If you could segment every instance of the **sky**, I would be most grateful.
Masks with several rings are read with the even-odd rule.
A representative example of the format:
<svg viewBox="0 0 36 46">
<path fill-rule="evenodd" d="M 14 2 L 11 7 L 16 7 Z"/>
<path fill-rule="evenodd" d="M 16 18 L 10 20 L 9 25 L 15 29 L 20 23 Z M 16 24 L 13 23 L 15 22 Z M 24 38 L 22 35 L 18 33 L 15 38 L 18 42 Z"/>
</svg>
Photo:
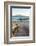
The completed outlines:
<svg viewBox="0 0 36 46">
<path fill-rule="evenodd" d="M 32 9 L 31 8 L 27 9 L 23 8 L 12 8 L 12 14 L 13 16 L 18 15 L 26 15 L 27 16 L 31 14 L 32 13 Z"/>
</svg>

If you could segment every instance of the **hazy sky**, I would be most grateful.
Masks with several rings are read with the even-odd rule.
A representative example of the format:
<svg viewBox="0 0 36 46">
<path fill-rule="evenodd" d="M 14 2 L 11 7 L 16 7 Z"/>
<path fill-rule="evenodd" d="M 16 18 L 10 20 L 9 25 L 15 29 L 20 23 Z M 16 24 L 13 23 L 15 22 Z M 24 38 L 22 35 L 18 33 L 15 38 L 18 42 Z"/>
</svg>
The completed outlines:
<svg viewBox="0 0 36 46">
<path fill-rule="evenodd" d="M 32 9 L 31 8 L 27 9 L 19 8 L 12 8 L 12 14 L 13 16 L 21 14 L 19 15 L 30 15 L 32 13 Z"/>
</svg>

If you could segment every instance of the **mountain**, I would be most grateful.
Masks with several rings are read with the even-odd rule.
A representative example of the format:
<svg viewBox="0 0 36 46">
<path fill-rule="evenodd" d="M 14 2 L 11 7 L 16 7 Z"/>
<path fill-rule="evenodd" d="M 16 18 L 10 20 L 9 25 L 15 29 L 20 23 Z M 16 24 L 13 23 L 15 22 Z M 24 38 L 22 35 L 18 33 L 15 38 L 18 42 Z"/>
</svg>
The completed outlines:
<svg viewBox="0 0 36 46">
<path fill-rule="evenodd" d="M 14 15 L 16 16 L 12 16 L 12 20 L 14 21 L 15 20 L 29 20 L 29 16 L 25 16 L 23 15 L 24 16 L 20 15 Z"/>
</svg>

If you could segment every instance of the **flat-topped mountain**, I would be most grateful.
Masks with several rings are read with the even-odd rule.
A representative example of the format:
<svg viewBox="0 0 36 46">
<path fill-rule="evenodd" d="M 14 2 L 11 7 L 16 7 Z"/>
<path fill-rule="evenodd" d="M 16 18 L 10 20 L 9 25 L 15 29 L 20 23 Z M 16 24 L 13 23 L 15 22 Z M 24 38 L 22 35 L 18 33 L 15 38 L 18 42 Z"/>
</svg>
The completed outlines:
<svg viewBox="0 0 36 46">
<path fill-rule="evenodd" d="M 12 20 L 29 20 L 29 16 L 19 15 L 14 15 L 16 16 L 12 16 Z"/>
</svg>

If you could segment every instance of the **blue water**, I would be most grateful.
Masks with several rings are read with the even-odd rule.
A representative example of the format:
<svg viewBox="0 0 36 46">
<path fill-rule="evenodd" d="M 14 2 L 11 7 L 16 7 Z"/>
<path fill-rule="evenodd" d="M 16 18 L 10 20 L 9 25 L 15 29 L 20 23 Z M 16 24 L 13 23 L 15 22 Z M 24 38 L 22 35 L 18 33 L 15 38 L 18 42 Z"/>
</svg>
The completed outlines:
<svg viewBox="0 0 36 46">
<path fill-rule="evenodd" d="M 29 20 L 29 16 L 12 16 L 11 19 L 12 17 L 12 21 L 16 21 L 17 19 L 17 21 L 22 20 Z"/>
</svg>

